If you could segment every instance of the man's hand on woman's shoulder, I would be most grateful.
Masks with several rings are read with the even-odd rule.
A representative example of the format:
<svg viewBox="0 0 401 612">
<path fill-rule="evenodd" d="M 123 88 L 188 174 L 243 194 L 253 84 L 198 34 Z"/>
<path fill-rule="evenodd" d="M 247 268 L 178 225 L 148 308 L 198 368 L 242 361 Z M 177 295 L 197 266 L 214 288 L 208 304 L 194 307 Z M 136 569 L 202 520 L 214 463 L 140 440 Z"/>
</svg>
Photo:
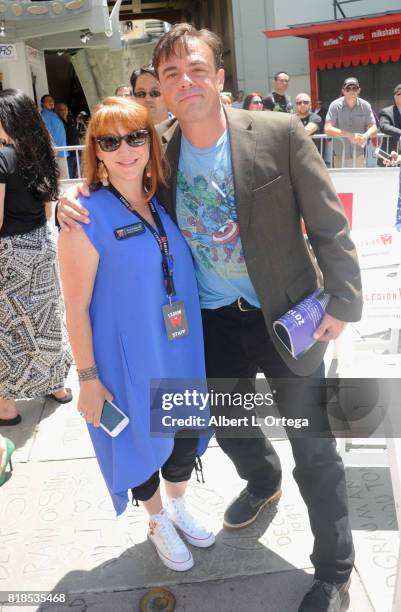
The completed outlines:
<svg viewBox="0 0 401 612">
<path fill-rule="evenodd" d="M 85 183 L 80 183 L 70 186 L 67 191 L 62 194 L 59 200 L 57 211 L 57 218 L 61 229 L 68 232 L 71 229 L 81 229 L 80 223 L 90 223 L 89 214 L 88 210 L 78 202 L 77 198 L 82 195 L 82 196 L 89 197 L 90 193 L 89 188 Z"/>
</svg>

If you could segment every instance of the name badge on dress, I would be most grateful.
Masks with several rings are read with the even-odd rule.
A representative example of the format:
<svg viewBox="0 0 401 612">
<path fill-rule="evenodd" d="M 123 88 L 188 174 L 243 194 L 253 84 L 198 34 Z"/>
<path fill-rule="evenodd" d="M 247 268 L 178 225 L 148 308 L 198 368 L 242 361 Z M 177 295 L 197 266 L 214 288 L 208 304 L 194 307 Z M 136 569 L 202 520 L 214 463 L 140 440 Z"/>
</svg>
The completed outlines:
<svg viewBox="0 0 401 612">
<path fill-rule="evenodd" d="M 175 340 L 180 338 L 189 334 L 188 323 L 185 308 L 183 301 L 176 301 L 162 307 L 163 316 L 167 334 L 169 340 Z"/>
<path fill-rule="evenodd" d="M 139 235 L 145 232 L 145 227 L 143 222 L 137 222 L 114 230 L 114 234 L 117 240 L 122 240 L 134 236 Z"/>
</svg>

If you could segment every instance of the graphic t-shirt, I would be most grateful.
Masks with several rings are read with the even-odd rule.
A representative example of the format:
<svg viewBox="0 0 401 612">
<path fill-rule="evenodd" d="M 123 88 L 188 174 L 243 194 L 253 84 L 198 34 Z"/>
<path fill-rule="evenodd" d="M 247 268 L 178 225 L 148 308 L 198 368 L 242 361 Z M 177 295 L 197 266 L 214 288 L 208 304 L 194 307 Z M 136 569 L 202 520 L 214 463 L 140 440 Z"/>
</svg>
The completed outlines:
<svg viewBox="0 0 401 612">
<path fill-rule="evenodd" d="M 212 147 L 204 149 L 194 148 L 182 135 L 177 184 L 177 217 L 180 228 L 193 254 L 199 290 L 201 307 L 213 309 L 228 305 L 241 296 L 254 306 L 260 306 L 253 286 L 248 275 L 239 234 L 238 216 L 236 208 L 229 136 L 227 129 Z"/>
</svg>

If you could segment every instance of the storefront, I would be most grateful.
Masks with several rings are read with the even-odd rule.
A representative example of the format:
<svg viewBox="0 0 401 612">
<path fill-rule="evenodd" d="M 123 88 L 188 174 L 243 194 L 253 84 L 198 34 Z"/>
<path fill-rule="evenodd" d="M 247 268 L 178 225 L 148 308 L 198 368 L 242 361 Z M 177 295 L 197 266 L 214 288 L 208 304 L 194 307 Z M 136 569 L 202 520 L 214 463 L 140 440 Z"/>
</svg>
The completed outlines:
<svg viewBox="0 0 401 612">
<path fill-rule="evenodd" d="M 348 76 L 355 76 L 359 79 L 362 89 L 362 96 L 369 100 L 374 108 L 380 108 L 392 102 L 392 91 L 394 86 L 401 81 L 401 12 L 393 12 L 385 15 L 377 15 L 354 19 L 346 19 L 303 26 L 295 26 L 284 29 L 265 31 L 266 38 L 275 38 L 289 36 L 295 36 L 308 39 L 310 71 L 310 90 L 313 101 L 320 98 L 328 102 L 339 96 L 343 80 Z"/>
</svg>

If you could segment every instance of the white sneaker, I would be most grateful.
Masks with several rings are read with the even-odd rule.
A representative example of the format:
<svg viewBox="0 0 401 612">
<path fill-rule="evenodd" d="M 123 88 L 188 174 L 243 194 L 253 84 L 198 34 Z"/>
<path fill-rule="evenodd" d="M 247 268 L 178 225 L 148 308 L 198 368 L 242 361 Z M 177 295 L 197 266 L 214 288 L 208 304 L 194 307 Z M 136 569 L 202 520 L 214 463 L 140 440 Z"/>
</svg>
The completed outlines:
<svg viewBox="0 0 401 612">
<path fill-rule="evenodd" d="M 154 545 L 159 556 L 164 565 L 173 570 L 178 571 L 186 571 L 193 567 L 194 561 L 191 553 L 178 534 L 166 511 L 163 509 L 161 512 L 151 517 L 149 523 L 148 536 Z"/>
<path fill-rule="evenodd" d="M 205 548 L 211 546 L 215 541 L 215 534 L 201 524 L 189 511 L 186 505 L 184 496 L 175 498 L 168 498 L 166 509 L 172 521 L 176 527 L 178 527 L 188 542 L 197 547 Z"/>
</svg>

